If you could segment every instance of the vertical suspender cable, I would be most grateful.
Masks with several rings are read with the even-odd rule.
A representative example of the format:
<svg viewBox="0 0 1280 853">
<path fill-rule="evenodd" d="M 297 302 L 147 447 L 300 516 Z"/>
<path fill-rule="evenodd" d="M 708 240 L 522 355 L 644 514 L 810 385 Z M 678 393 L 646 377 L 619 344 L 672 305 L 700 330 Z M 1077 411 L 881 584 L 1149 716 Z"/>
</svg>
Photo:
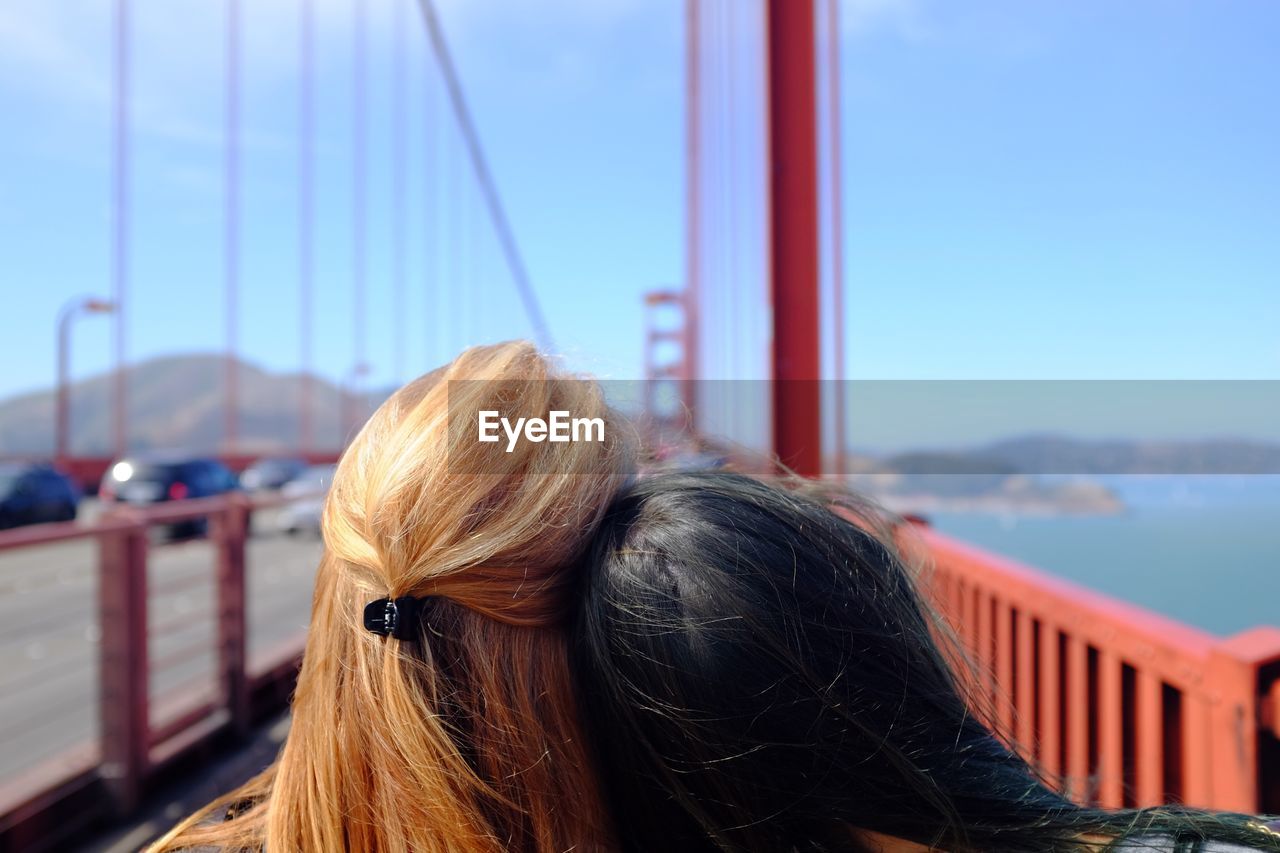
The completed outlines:
<svg viewBox="0 0 1280 853">
<path fill-rule="evenodd" d="M 515 240 L 514 234 L 499 195 L 463 94 L 456 70 L 432 0 L 419 0 L 419 5 L 455 117 L 505 260 L 538 344 L 549 351 L 555 347 L 540 304 Z"/>
<path fill-rule="evenodd" d="M 456 186 L 457 192 L 453 214 L 457 223 L 457 276 L 454 286 L 461 297 L 459 303 L 458 314 L 455 320 L 460 328 L 464 346 L 470 346 L 476 343 L 473 333 L 471 311 L 473 297 L 470 278 L 470 261 L 471 247 L 469 239 L 470 230 L 469 209 L 469 183 L 463 178 L 460 163 Z"/>
<path fill-rule="evenodd" d="M 406 147 L 405 43 L 404 8 L 406 0 L 394 0 L 394 10 L 392 104 L 392 134 L 391 157 L 392 179 L 391 195 L 392 201 L 393 275 L 392 325 L 393 335 L 393 368 L 395 381 L 400 382 L 404 377 L 405 361 L 406 237 L 405 151 Z"/>
<path fill-rule="evenodd" d="M 701 218 L 699 231 L 700 277 L 703 316 L 710 318 L 720 316 L 722 312 L 716 278 L 715 235 L 716 218 L 715 195 L 716 164 L 713 157 L 716 131 L 714 108 L 715 98 L 714 52 L 715 12 L 714 0 L 698 0 L 702 9 L 700 48 L 701 93 L 699 107 L 702 150 L 699 155 Z M 704 333 L 704 341 L 701 347 L 703 359 L 700 370 L 703 376 L 723 376 L 718 339 L 710 321 L 700 331 Z"/>
<path fill-rule="evenodd" d="M 444 236 L 448 254 L 444 290 L 446 312 L 450 318 L 448 349 L 451 357 L 459 347 L 467 343 L 465 328 L 459 332 L 461 325 L 459 321 L 465 296 L 460 299 L 456 298 L 460 292 L 461 244 L 460 189 L 461 182 L 455 141 L 451 133 L 445 136 L 444 166 L 446 185 L 446 194 L 442 211 L 444 222 L 448 225 Z"/>
<path fill-rule="evenodd" d="M 725 86 L 725 143 L 724 160 L 729 179 L 726 183 L 726 217 L 728 234 L 726 268 L 730 291 L 738 295 L 733 301 L 734 329 L 741 330 L 747 328 L 746 316 L 750 310 L 746 299 L 742 298 L 744 289 L 739 276 L 739 181 L 741 169 L 739 157 L 738 115 L 740 96 L 737 83 L 738 59 L 738 20 L 735 12 L 737 3 L 732 0 L 726 3 L 725 34 L 724 44 L 726 77 Z M 753 374 L 745 370 L 744 351 L 749 351 L 751 343 L 740 332 L 730 336 L 733 346 L 734 374 L 745 379 Z"/>
<path fill-rule="evenodd" d="M 313 96 L 313 0 L 300 0 L 300 75 L 298 138 L 298 162 L 299 270 L 300 360 L 301 370 L 299 396 L 299 442 L 301 450 L 306 454 L 313 449 L 314 439 L 312 424 L 312 341 L 314 268 L 313 251 L 314 206 L 313 187 L 313 135 L 314 131 Z"/>
<path fill-rule="evenodd" d="M 709 155 L 706 159 L 708 210 L 705 246 L 707 258 L 706 271 L 707 285 L 713 296 L 709 301 L 715 308 L 707 315 L 723 319 L 727 306 L 722 271 L 721 240 L 723 223 L 721 189 L 724 164 L 719 154 L 720 139 L 723 131 L 720 114 L 722 82 L 719 72 L 719 60 L 722 36 L 721 29 L 721 5 L 719 0 L 711 0 L 707 22 L 709 53 L 707 67 L 707 84 L 706 113 L 708 117 L 706 140 Z M 725 349 L 726 330 L 722 330 L 714 336 L 715 373 L 719 378 L 732 378 L 732 373 Z"/>
<path fill-rule="evenodd" d="M 114 350 L 113 452 L 118 458 L 127 452 L 126 400 L 127 384 L 125 370 L 129 221 L 129 168 L 130 164 L 128 99 L 129 91 L 129 0 L 115 0 L 114 90 L 114 163 L 113 200 L 114 212 L 112 254 L 112 297 L 115 307 L 113 328 Z"/>
<path fill-rule="evenodd" d="M 717 41 L 718 111 L 718 126 L 716 160 L 720 165 L 719 173 L 720 177 L 718 205 L 719 235 L 716 247 L 719 253 L 719 272 L 722 294 L 733 328 L 741 329 L 741 295 L 732 277 L 734 235 L 731 229 L 734 223 L 732 212 L 735 177 L 730 156 L 732 148 L 731 130 L 732 90 L 731 70 L 732 20 L 732 0 L 718 0 L 720 30 Z M 739 360 L 739 343 L 737 333 L 724 335 L 725 355 L 729 376 L 738 379 L 745 378 Z"/>
<path fill-rule="evenodd" d="M 732 117 L 734 90 L 732 71 L 734 14 L 732 0 L 720 0 L 721 12 L 721 32 L 719 41 L 718 70 L 720 77 L 720 118 L 719 149 L 716 156 L 721 165 L 720 212 L 722 237 L 718 245 L 721 256 L 721 275 L 732 324 L 735 329 L 742 328 L 742 299 L 738 284 L 733 277 L 735 270 L 734 260 L 735 222 L 733 207 L 736 197 L 736 177 L 732 156 L 734 127 Z M 737 379 L 746 378 L 740 358 L 741 343 L 738 334 L 726 335 L 727 357 L 731 375 Z"/>
<path fill-rule="evenodd" d="M 685 176 L 686 210 L 685 260 L 686 274 L 683 303 L 684 333 L 684 384 L 683 403 L 693 415 L 693 425 L 697 424 L 697 396 L 694 381 L 699 377 L 699 330 L 701 299 L 701 236 L 702 232 L 701 155 L 702 132 L 701 119 L 700 16 L 701 0 L 686 0 L 686 129 L 686 172 Z"/>
<path fill-rule="evenodd" d="M 464 177 L 460 164 L 456 187 L 457 191 L 455 217 L 458 225 L 457 242 L 457 278 L 455 286 L 461 296 L 457 320 L 463 339 L 463 346 L 470 346 L 476 343 L 472 321 L 472 304 L 474 295 L 471 288 L 471 254 L 472 246 L 470 240 L 471 223 L 470 218 L 470 184 Z"/>
<path fill-rule="evenodd" d="M 441 148 L 431 65 L 429 54 L 425 54 L 423 79 L 424 99 L 424 194 L 425 296 L 429 320 L 435 320 L 434 348 L 430 351 L 429 364 L 447 358 L 447 350 L 440 351 L 447 337 L 448 319 L 443 309 L 443 292 L 440 263 L 442 242 L 439 233 L 441 227 L 439 165 Z"/>
<path fill-rule="evenodd" d="M 831 261 L 834 349 L 835 461 L 837 474 L 842 477 L 847 474 L 846 396 L 845 369 L 844 261 L 842 135 L 840 23 L 839 0 L 827 0 L 827 27 L 828 119 L 830 177 Z"/>
<path fill-rule="evenodd" d="M 367 121 L 366 98 L 366 40 L 367 12 L 365 0 L 356 0 L 354 13 L 353 76 L 353 161 L 352 165 L 353 189 L 353 325 L 354 363 L 347 394 L 357 399 L 348 401 L 354 408 L 361 392 L 361 378 L 365 370 L 366 356 L 366 190 L 366 175 L 365 166 Z M 344 434 L 355 428 L 357 418 L 362 412 L 347 419 L 343 426 Z"/>
<path fill-rule="evenodd" d="M 725 137 L 728 126 L 726 107 L 728 100 L 725 67 L 727 32 L 727 11 L 724 0 L 715 0 L 713 43 L 712 96 L 712 159 L 715 164 L 713 191 L 713 226 L 714 240 L 712 248 L 715 254 L 715 275 L 721 304 L 721 316 L 729 317 L 730 326 L 737 322 L 733 315 L 735 294 L 728 280 L 726 245 L 729 241 L 727 207 L 728 186 L 732 178 L 725 155 Z M 722 334 L 720 344 L 723 376 L 738 379 L 732 334 Z"/>
<path fill-rule="evenodd" d="M 757 7 L 762 35 L 761 49 L 757 58 L 763 70 L 760 82 L 763 94 L 761 135 L 763 147 L 763 173 L 758 197 L 762 206 L 762 218 L 765 222 L 763 234 L 765 239 L 763 256 L 757 256 L 756 262 L 762 265 L 763 292 L 764 302 L 760 314 L 763 322 L 758 322 L 755 328 L 762 342 L 766 360 L 761 377 L 772 390 L 776 376 L 773 354 L 775 345 L 774 310 L 772 287 L 772 247 L 770 243 L 769 223 L 772 162 L 769 158 L 770 143 L 769 94 L 769 20 L 771 0 L 760 0 Z M 776 425 L 771 419 L 768 428 L 770 436 Z M 772 416 L 766 411 L 766 417 Z"/>
<path fill-rule="evenodd" d="M 226 306 L 225 401 L 224 452 L 233 453 L 237 444 L 238 412 L 238 373 L 236 360 L 238 329 L 239 244 L 239 0 L 228 0 L 226 24 L 226 49 L 224 175 L 224 277 Z"/>
<path fill-rule="evenodd" d="M 468 191 L 464 208 L 467 240 L 467 262 L 468 322 L 470 330 L 470 342 L 475 343 L 483 342 L 481 328 L 480 311 L 482 304 L 480 293 L 479 258 L 479 224 L 473 208 L 474 204 L 472 194 Z"/>
</svg>

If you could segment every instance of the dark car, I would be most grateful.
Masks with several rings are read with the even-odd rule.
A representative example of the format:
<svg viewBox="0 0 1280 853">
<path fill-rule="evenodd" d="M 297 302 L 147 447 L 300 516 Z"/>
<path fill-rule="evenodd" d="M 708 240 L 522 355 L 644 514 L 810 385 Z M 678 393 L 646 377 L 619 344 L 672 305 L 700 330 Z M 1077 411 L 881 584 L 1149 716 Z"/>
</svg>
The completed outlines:
<svg viewBox="0 0 1280 853">
<path fill-rule="evenodd" d="M 248 491 L 274 490 L 279 489 L 297 477 L 309 466 L 305 460 L 295 458 L 267 457 L 259 460 L 249 467 L 240 476 L 240 486 Z"/>
<path fill-rule="evenodd" d="M 142 506 L 165 502 L 213 496 L 237 490 L 238 483 L 233 473 L 224 465 L 215 459 L 174 455 L 129 456 L 114 463 L 103 478 L 99 493 L 102 501 Z M 197 535 L 205 532 L 207 525 L 203 518 L 174 525 L 169 531 L 175 535 Z"/>
<path fill-rule="evenodd" d="M 2 464 L 0 468 L 0 529 L 38 523 L 75 520 L 81 492 L 70 479 L 48 464 Z"/>
</svg>

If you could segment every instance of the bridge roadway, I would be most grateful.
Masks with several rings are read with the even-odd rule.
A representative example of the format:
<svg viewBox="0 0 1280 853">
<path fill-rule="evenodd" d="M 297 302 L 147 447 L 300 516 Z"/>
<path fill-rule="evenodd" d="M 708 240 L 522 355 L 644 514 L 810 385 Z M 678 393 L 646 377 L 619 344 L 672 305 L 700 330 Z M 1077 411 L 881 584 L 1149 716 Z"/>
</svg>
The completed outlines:
<svg viewBox="0 0 1280 853">
<path fill-rule="evenodd" d="M 97 542 L 89 539 L 0 552 L 0 785 L 10 782 L 19 774 L 56 759 L 67 750 L 95 743 L 98 737 L 99 643 Z M 208 540 L 151 544 L 148 568 L 152 723 L 162 724 L 180 711 L 173 703 L 180 699 L 184 707 L 211 696 L 215 686 L 215 552 Z M 290 536 L 277 530 L 274 510 L 255 512 L 247 556 L 248 657 L 279 647 L 306 630 L 313 581 L 321 550 L 319 535 Z"/>
</svg>

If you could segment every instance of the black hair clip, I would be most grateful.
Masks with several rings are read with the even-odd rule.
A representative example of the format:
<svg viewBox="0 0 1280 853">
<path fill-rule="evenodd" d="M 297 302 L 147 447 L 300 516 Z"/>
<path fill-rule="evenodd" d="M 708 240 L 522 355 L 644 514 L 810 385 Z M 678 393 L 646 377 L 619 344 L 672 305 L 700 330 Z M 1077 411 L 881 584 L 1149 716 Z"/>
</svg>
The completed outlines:
<svg viewBox="0 0 1280 853">
<path fill-rule="evenodd" d="M 369 631 L 402 640 L 411 640 L 417 637 L 417 618 L 420 611 L 422 600 L 409 596 L 394 599 L 384 598 L 369 602 L 365 607 L 363 616 L 364 626 Z"/>
</svg>

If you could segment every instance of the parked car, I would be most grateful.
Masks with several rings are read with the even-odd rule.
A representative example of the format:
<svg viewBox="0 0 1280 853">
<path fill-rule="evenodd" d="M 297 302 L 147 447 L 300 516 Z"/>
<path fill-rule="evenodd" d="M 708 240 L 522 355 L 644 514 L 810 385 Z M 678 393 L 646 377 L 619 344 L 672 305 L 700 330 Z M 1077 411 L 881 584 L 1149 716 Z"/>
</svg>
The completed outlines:
<svg viewBox="0 0 1280 853">
<path fill-rule="evenodd" d="M 0 464 L 0 529 L 31 524 L 74 520 L 81 495 L 80 490 L 73 481 L 50 465 L 44 464 Z"/>
<path fill-rule="evenodd" d="M 100 499 L 107 503 L 115 502 L 141 506 L 165 502 L 213 496 L 237 490 L 239 486 L 234 474 L 218 460 L 175 453 L 137 455 L 124 458 L 114 463 L 103 479 L 99 493 Z M 201 535 L 208 528 L 205 518 L 172 525 L 168 531 L 175 536 Z"/>
<path fill-rule="evenodd" d="M 336 465 L 316 465 L 308 468 L 282 488 L 281 495 L 294 499 L 279 510 L 278 521 L 280 529 L 289 534 L 319 533 L 324 500 L 336 469 Z"/>
<path fill-rule="evenodd" d="M 269 457 L 257 461 L 241 473 L 240 484 L 246 491 L 277 490 L 297 477 L 308 468 L 307 461 L 295 458 Z"/>
</svg>

